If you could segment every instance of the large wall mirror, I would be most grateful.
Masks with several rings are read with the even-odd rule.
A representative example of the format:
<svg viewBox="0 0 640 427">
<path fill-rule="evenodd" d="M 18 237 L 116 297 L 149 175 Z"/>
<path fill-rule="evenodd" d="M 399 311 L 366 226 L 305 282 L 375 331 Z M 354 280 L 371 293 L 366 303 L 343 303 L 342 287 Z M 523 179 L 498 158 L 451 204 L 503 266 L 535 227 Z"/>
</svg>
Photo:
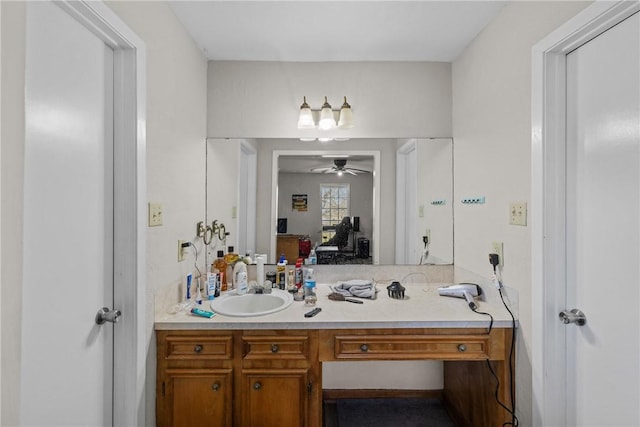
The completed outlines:
<svg viewBox="0 0 640 427">
<path fill-rule="evenodd" d="M 224 223 L 229 235 L 225 242 L 216 241 L 209 247 L 208 260 L 225 244 L 240 253 L 266 253 L 271 263 L 284 252 L 290 264 L 296 253 L 303 255 L 312 247 L 318 247 L 319 262 L 333 264 L 453 264 L 453 142 L 451 138 L 359 138 L 346 141 L 304 142 L 297 139 L 276 139 L 208 138 L 206 144 L 206 217 L 209 224 L 214 220 Z"/>
</svg>

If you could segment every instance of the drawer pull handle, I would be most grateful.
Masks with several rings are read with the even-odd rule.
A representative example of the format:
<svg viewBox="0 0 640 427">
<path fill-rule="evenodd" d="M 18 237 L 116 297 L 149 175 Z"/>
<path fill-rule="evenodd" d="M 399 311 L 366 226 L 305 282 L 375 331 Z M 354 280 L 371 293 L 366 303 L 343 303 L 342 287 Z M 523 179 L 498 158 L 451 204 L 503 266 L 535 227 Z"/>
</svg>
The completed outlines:
<svg viewBox="0 0 640 427">
<path fill-rule="evenodd" d="M 465 344 L 459 344 L 458 347 L 458 351 L 461 352 L 465 352 L 466 350 L 467 349 Z"/>
<path fill-rule="evenodd" d="M 369 348 L 367 344 L 363 344 L 360 346 L 360 350 L 363 352 L 368 352 Z"/>
<path fill-rule="evenodd" d="M 280 350 L 279 349 L 278 345 L 274 344 L 271 347 L 271 351 L 272 353 L 276 353 Z"/>
<path fill-rule="evenodd" d="M 195 345 L 194 348 L 194 352 L 197 353 L 201 353 L 203 349 L 203 346 L 201 345 Z"/>
<path fill-rule="evenodd" d="M 260 382 L 255 382 L 253 388 L 256 390 L 260 390 L 262 386 L 262 384 Z"/>
<path fill-rule="evenodd" d="M 212 385 L 212 390 L 217 392 L 218 390 L 219 392 L 220 387 L 220 383 L 217 382 Z"/>
</svg>

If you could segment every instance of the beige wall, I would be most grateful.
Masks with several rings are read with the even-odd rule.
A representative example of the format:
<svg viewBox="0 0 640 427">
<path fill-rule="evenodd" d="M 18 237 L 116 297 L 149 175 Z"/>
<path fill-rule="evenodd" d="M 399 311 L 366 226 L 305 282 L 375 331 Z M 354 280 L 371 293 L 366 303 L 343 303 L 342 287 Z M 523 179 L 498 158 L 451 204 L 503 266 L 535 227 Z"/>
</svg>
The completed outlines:
<svg viewBox="0 0 640 427">
<path fill-rule="evenodd" d="M 294 138 L 315 133 L 297 130 L 297 117 L 304 95 L 312 109 L 320 109 L 325 95 L 334 109 L 340 108 L 346 95 L 353 110 L 355 129 L 336 131 L 340 136 L 375 138 L 420 137 L 451 136 L 451 64 L 432 62 L 389 62 L 317 63 L 210 61 L 208 73 L 208 137 Z"/>
<path fill-rule="evenodd" d="M 508 5 L 479 35 L 453 64 L 453 125 L 455 169 L 455 194 L 458 199 L 471 195 L 486 195 L 486 205 L 455 205 L 455 265 L 488 276 L 492 274 L 487 259 L 493 241 L 504 241 L 504 280 L 507 285 L 517 289 L 520 295 L 519 308 L 521 330 L 518 335 L 517 358 L 517 399 L 519 416 L 523 425 L 531 425 L 531 288 L 537 284 L 531 284 L 531 227 L 513 226 L 508 223 L 509 202 L 516 201 L 530 202 L 531 172 L 531 48 L 540 39 L 585 7 L 589 3 L 579 2 L 515 2 Z"/>
<path fill-rule="evenodd" d="M 162 203 L 164 211 L 164 224 L 160 227 L 148 228 L 147 235 L 147 341 L 149 345 L 147 369 L 147 425 L 155 425 L 155 341 L 153 337 L 154 306 L 153 295 L 157 290 L 170 286 L 178 286 L 186 275 L 193 270 L 194 260 L 192 254 L 183 262 L 177 263 L 177 240 L 193 240 L 195 233 L 195 224 L 204 218 L 204 183 L 206 112 L 206 77 L 207 61 L 178 21 L 168 5 L 158 2 L 122 2 L 116 1 L 107 3 L 146 44 L 147 67 L 147 197 L 149 201 Z M 198 264 L 204 266 L 202 256 Z"/>
</svg>

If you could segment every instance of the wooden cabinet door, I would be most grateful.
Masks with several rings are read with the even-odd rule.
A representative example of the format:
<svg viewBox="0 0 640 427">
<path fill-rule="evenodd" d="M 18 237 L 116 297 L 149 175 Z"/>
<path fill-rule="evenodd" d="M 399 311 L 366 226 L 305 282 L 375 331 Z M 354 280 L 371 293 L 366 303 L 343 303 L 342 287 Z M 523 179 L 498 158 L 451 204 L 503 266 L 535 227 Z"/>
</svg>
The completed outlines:
<svg viewBox="0 0 640 427">
<path fill-rule="evenodd" d="M 270 369 L 243 370 L 242 379 L 242 392 L 244 409 L 242 415 L 244 419 L 242 425 L 246 427 L 302 427 L 307 426 L 307 412 L 309 395 L 308 390 L 308 369 L 286 369 L 282 370 Z"/>
<path fill-rule="evenodd" d="M 157 425 L 163 425 L 169 427 L 191 427 L 199 425 L 205 425 L 214 427 L 232 427 L 232 369 L 209 370 L 179 369 L 166 370 L 163 386 L 165 392 L 159 398 L 164 399 L 164 413 L 161 419 L 157 420 Z"/>
</svg>

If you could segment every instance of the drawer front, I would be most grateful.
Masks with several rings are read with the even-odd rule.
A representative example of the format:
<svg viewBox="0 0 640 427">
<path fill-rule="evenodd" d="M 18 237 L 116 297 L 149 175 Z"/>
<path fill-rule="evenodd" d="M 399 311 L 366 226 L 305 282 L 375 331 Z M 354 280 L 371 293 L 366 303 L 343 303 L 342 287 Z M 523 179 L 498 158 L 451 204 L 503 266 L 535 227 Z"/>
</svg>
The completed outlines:
<svg viewBox="0 0 640 427">
<path fill-rule="evenodd" d="M 168 360 L 226 360 L 232 358 L 232 336 L 206 337 L 194 337 L 166 336 L 166 353 L 165 358 Z"/>
<path fill-rule="evenodd" d="M 473 360 L 483 360 L 489 358 L 488 343 L 488 337 L 452 336 L 393 335 L 336 335 L 334 339 L 335 359 L 358 359 L 391 360 L 402 359 L 406 360 L 415 359 Z"/>
<path fill-rule="evenodd" d="M 243 336 L 244 350 L 244 360 L 256 359 L 267 360 L 304 360 L 309 358 L 309 338 L 305 336 Z"/>
</svg>

